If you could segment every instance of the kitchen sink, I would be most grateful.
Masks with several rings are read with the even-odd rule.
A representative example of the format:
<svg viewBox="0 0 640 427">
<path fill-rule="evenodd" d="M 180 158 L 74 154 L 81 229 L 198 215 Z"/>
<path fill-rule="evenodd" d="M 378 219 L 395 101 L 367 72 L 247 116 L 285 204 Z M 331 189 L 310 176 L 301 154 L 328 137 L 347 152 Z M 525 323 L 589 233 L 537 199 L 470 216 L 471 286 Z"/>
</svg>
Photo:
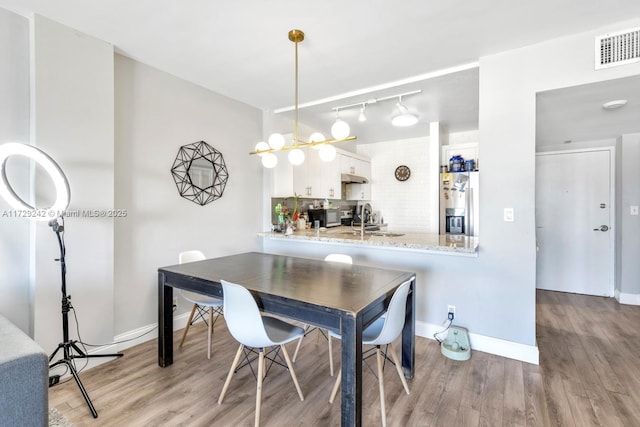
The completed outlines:
<svg viewBox="0 0 640 427">
<path fill-rule="evenodd" d="M 378 231 L 365 231 L 365 235 L 371 236 L 388 237 L 395 237 L 402 236 L 405 234 L 388 232 Z M 360 235 L 360 231 L 344 231 L 339 234 L 352 235 L 356 236 Z"/>
</svg>

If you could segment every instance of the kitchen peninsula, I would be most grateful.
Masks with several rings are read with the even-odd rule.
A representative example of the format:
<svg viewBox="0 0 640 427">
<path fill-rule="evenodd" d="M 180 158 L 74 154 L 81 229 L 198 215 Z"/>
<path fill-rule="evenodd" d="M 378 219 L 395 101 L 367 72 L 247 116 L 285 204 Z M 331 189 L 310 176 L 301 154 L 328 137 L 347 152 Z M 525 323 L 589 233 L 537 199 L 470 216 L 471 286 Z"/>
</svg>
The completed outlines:
<svg viewBox="0 0 640 427">
<path fill-rule="evenodd" d="M 332 228 L 316 230 L 312 229 L 299 230 L 289 234 L 277 232 L 263 232 L 258 235 L 264 238 L 283 241 L 317 243 L 327 243 L 341 245 L 376 247 L 381 249 L 400 250 L 407 250 L 426 253 L 435 253 L 445 255 L 467 256 L 476 257 L 479 242 L 478 237 L 459 235 L 441 235 L 425 233 L 392 233 L 384 231 L 366 231 L 362 236 L 360 231 L 348 226 L 341 226 Z"/>
</svg>

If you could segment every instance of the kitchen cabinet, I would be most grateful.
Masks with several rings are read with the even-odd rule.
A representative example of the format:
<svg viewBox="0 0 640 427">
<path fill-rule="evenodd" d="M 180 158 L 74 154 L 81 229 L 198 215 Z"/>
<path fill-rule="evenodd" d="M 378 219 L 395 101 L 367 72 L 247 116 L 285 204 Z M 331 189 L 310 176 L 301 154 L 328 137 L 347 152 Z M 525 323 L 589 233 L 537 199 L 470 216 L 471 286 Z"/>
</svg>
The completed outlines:
<svg viewBox="0 0 640 427">
<path fill-rule="evenodd" d="M 346 185 L 346 200 L 371 200 L 371 183 L 361 184 L 356 184 L 352 183 Z"/>
<path fill-rule="evenodd" d="M 289 162 L 287 157 L 288 153 L 285 151 L 280 151 L 273 153 L 277 156 L 278 160 L 276 167 L 270 170 L 272 174 L 271 185 L 271 197 L 285 198 L 294 196 L 293 171 L 293 165 Z"/>
<path fill-rule="evenodd" d="M 342 199 L 340 172 L 340 165 L 336 158 L 333 162 L 325 162 L 320 159 L 315 150 L 307 150 L 305 161 L 302 165 L 297 166 L 293 166 L 293 187 L 294 191 L 298 196 L 307 198 L 334 199 Z"/>
<path fill-rule="evenodd" d="M 371 179 L 371 165 L 370 161 L 365 160 L 361 158 L 355 157 L 355 154 L 348 154 L 340 153 L 340 172 L 342 173 L 360 176 L 362 176 L 369 180 Z"/>
<path fill-rule="evenodd" d="M 275 153 L 278 158 L 277 166 L 272 169 L 271 192 L 271 197 L 292 197 L 296 193 L 299 197 L 323 199 L 343 199 L 341 173 L 362 176 L 369 180 L 371 179 L 371 163 L 364 157 L 339 149 L 336 158 L 331 162 L 324 162 L 320 159 L 316 150 L 310 149 L 305 149 L 305 161 L 299 166 L 292 166 L 288 160 L 288 151 L 280 151 Z M 370 184 L 350 184 L 345 187 L 352 189 L 350 195 L 346 195 L 347 200 L 370 200 Z"/>
</svg>

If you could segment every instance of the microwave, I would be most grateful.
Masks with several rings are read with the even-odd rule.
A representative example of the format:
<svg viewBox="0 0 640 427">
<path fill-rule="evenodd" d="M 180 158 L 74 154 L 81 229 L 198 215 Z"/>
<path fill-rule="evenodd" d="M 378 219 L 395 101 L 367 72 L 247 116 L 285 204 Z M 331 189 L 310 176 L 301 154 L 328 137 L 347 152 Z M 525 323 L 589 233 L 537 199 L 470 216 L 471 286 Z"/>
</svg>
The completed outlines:
<svg viewBox="0 0 640 427">
<path fill-rule="evenodd" d="M 309 220 L 313 228 L 314 225 L 314 221 L 318 220 L 321 227 L 335 227 L 341 225 L 341 213 L 339 209 L 335 208 L 330 208 L 326 209 L 308 209 L 308 214 Z"/>
</svg>

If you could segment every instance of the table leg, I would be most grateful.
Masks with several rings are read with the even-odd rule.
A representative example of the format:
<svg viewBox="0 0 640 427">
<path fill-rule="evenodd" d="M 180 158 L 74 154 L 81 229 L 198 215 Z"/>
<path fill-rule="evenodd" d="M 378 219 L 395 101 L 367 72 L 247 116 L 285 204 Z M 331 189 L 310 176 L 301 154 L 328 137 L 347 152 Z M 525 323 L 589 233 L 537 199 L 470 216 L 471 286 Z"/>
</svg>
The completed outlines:
<svg viewBox="0 0 640 427">
<path fill-rule="evenodd" d="M 172 312 L 173 306 L 173 288 L 170 286 L 165 286 L 165 275 L 162 273 L 158 273 L 158 362 L 159 366 L 164 367 L 171 365 L 173 362 L 173 316 Z"/>
<path fill-rule="evenodd" d="M 413 378 L 414 374 L 415 356 L 415 285 L 416 281 L 414 277 L 411 283 L 406 305 L 405 322 L 402 333 L 402 365 L 405 377 L 409 379 Z"/>
<path fill-rule="evenodd" d="M 346 316 L 342 318 L 341 326 L 342 346 L 342 365 L 341 423 L 342 427 L 362 426 L 362 321 L 361 317 L 352 317 Z"/>
</svg>

